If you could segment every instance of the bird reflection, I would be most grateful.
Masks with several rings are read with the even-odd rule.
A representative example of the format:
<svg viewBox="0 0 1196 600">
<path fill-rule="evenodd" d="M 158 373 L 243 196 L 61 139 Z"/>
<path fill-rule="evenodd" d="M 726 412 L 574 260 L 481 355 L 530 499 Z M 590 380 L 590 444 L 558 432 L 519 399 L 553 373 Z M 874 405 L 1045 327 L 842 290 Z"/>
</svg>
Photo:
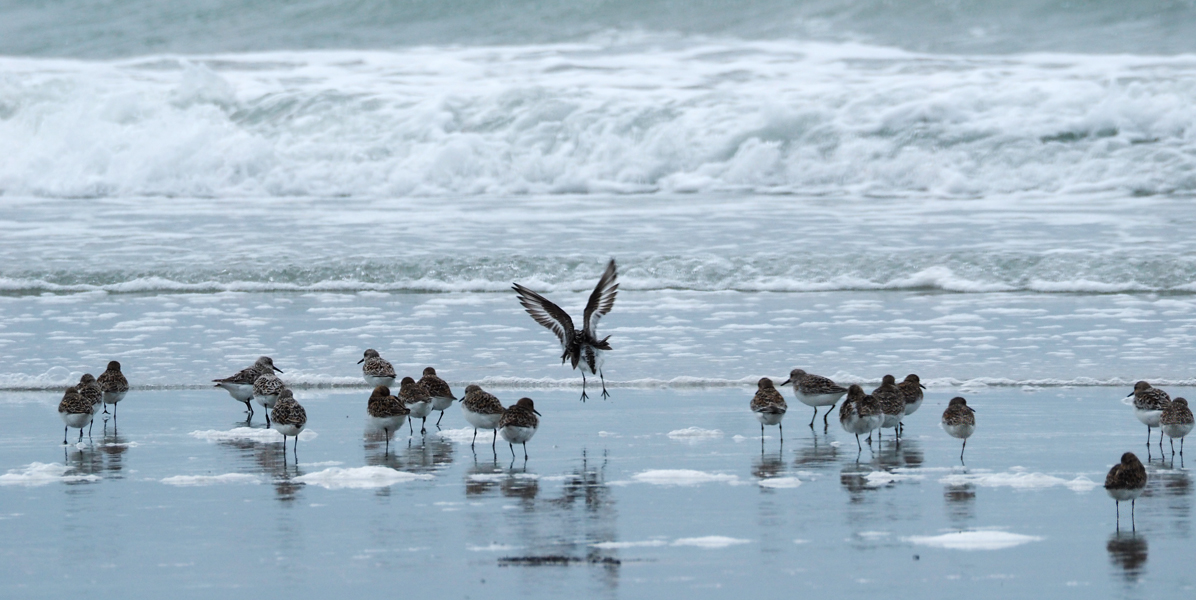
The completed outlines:
<svg viewBox="0 0 1196 600">
<path fill-rule="evenodd" d="M 284 463 L 281 470 L 274 473 L 273 480 L 273 485 L 277 500 L 282 503 L 287 504 L 291 503 L 298 499 L 299 491 L 303 489 L 306 484 L 294 480 L 305 474 L 299 465 L 293 463 L 288 465 Z"/>
<path fill-rule="evenodd" d="M 777 452 L 767 454 L 761 453 L 761 455 L 753 459 L 752 475 L 761 480 L 774 478 L 779 476 L 785 472 L 786 466 L 782 453 L 779 449 Z"/>
<path fill-rule="evenodd" d="M 824 439 L 820 444 L 818 436 L 814 436 L 811 444 L 800 447 L 795 453 L 794 466 L 799 469 L 812 470 L 820 470 L 829 468 L 836 463 L 838 456 L 838 449 Z"/>
<path fill-rule="evenodd" d="M 498 488 L 500 482 L 503 478 L 503 468 L 499 465 L 496 457 L 491 461 L 478 462 L 475 453 L 475 461 L 466 474 L 465 483 L 465 492 L 467 497 L 471 497 L 485 495 Z"/>
<path fill-rule="evenodd" d="M 875 463 L 883 469 L 906 468 L 918 468 L 924 463 L 924 454 L 917 439 L 903 439 L 901 443 L 884 446 L 876 453 Z"/>
<path fill-rule="evenodd" d="M 1133 532 L 1118 532 L 1110 537 L 1106 547 L 1113 565 L 1121 569 L 1120 574 L 1126 583 L 1136 583 L 1145 573 L 1145 567 L 1148 557 L 1148 546 L 1145 538 Z"/>
<path fill-rule="evenodd" d="M 123 456 L 130 448 L 128 441 L 124 438 L 118 435 L 114 428 L 110 433 L 106 427 L 104 436 L 99 448 L 103 456 L 104 464 L 103 469 L 110 474 L 110 478 L 117 479 L 122 478 L 121 473 L 123 466 Z"/>
<path fill-rule="evenodd" d="M 90 445 L 82 449 L 71 447 L 64 448 L 64 466 L 73 468 L 67 474 L 80 477 L 66 480 L 65 484 L 70 492 L 86 489 L 87 484 L 99 483 L 103 465 L 101 454 L 95 446 Z M 97 476 L 93 478 L 85 478 L 89 476 Z"/>
<path fill-rule="evenodd" d="M 400 452 L 401 460 L 406 470 L 418 473 L 428 473 L 451 464 L 453 459 L 454 445 L 438 436 L 433 435 L 416 441 Z"/>
<path fill-rule="evenodd" d="M 540 490 L 538 478 L 527 472 L 526 466 L 521 468 L 509 467 L 506 472 L 506 476 L 501 480 L 501 492 L 504 497 L 520 500 L 525 509 L 534 509 L 534 501 Z"/>
<path fill-rule="evenodd" d="M 962 484 L 948 485 L 944 486 L 944 498 L 948 517 L 954 527 L 965 528 L 970 521 L 975 520 L 975 510 L 976 488 L 971 482 Z"/>
</svg>

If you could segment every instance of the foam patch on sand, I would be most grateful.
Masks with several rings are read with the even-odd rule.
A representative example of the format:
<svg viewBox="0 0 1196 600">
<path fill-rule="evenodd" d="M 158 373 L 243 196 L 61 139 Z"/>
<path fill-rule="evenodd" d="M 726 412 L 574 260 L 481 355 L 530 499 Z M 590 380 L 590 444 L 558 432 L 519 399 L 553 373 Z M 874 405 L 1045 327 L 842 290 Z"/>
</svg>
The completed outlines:
<svg viewBox="0 0 1196 600">
<path fill-rule="evenodd" d="M 643 471 L 632 476 L 631 482 L 638 483 L 645 483 L 655 485 L 690 486 L 708 483 L 725 483 L 737 486 L 740 482 L 738 476 L 732 475 L 684 469 L 661 469 Z"/>
<path fill-rule="evenodd" d="M 363 489 L 385 487 L 399 483 L 421 480 L 431 480 L 435 477 L 431 475 L 411 473 L 380 466 L 367 466 L 354 468 L 330 468 L 317 472 L 295 477 L 293 481 L 320 486 L 329 489 Z"/>
<path fill-rule="evenodd" d="M 257 484 L 261 483 L 260 479 L 255 475 L 240 473 L 228 473 L 226 474 L 211 476 L 189 476 L 183 475 L 168 477 L 161 480 L 162 483 L 177 486 L 205 486 L 209 485 L 233 483 L 247 484 Z"/>
<path fill-rule="evenodd" d="M 1031 542 L 1042 541 L 1041 537 L 1018 534 L 1002 531 L 982 530 L 980 531 L 968 531 L 949 533 L 936 536 L 911 536 L 902 539 L 915 544 L 954 550 L 997 550 L 1010 548 Z"/>
<path fill-rule="evenodd" d="M 45 463 L 35 462 L 23 468 L 10 470 L 7 474 L 0 475 L 0 485 L 17 485 L 31 487 L 43 486 L 51 483 L 64 482 L 98 481 L 101 477 L 94 475 L 66 475 L 75 468 L 68 467 L 58 463 Z"/>
<path fill-rule="evenodd" d="M 475 430 L 471 427 L 456 429 L 447 429 L 436 432 L 436 435 L 451 442 L 462 444 L 469 444 L 473 442 L 474 434 Z M 493 435 L 490 430 L 476 430 L 479 442 L 486 437 L 492 437 Z"/>
<path fill-rule="evenodd" d="M 769 478 L 759 481 L 759 485 L 762 487 L 778 489 L 787 488 L 795 488 L 800 486 L 802 482 L 797 477 L 776 477 L 774 478 Z"/>
<path fill-rule="evenodd" d="M 948 475 L 939 480 L 944 485 L 963 485 L 970 484 L 985 487 L 1009 487 L 1022 490 L 1041 489 L 1062 486 L 1077 492 L 1087 492 L 1099 486 L 1097 483 L 1082 475 L 1070 480 L 1041 473 L 1030 473 L 1018 471 L 1002 473 L 959 473 Z"/>
<path fill-rule="evenodd" d="M 279 443 L 283 442 L 283 436 L 275 430 L 245 427 L 241 427 L 228 430 L 200 430 L 194 431 L 189 434 L 193 437 L 211 442 L 232 441 L 251 441 L 261 443 Z M 297 437 L 302 441 L 309 441 L 315 439 L 318 435 L 315 431 L 305 430 Z"/>
<path fill-rule="evenodd" d="M 592 547 L 603 549 L 621 549 L 645 547 L 660 547 L 669 545 L 669 542 L 662 540 L 649 540 L 645 541 L 623 542 L 604 542 L 591 544 Z"/>
<path fill-rule="evenodd" d="M 925 479 L 923 475 L 911 473 L 905 473 L 882 471 L 874 471 L 864 477 L 866 486 L 873 487 L 878 487 L 901 481 L 912 480 L 920 480 Z"/>
<path fill-rule="evenodd" d="M 690 427 L 671 431 L 666 435 L 671 439 L 685 441 L 693 443 L 720 438 L 724 435 L 723 431 L 716 429 L 705 429 L 697 427 Z"/>
<path fill-rule="evenodd" d="M 750 543 L 750 540 L 740 539 L 722 536 L 703 536 L 705 537 L 683 538 L 675 540 L 671 545 L 674 546 L 685 546 L 702 548 L 707 549 L 714 549 Z"/>
<path fill-rule="evenodd" d="M 509 551 L 518 549 L 520 547 L 516 546 L 507 545 L 496 543 L 492 543 L 486 546 L 479 546 L 471 545 L 467 546 L 467 550 L 475 552 L 486 552 Z"/>
</svg>

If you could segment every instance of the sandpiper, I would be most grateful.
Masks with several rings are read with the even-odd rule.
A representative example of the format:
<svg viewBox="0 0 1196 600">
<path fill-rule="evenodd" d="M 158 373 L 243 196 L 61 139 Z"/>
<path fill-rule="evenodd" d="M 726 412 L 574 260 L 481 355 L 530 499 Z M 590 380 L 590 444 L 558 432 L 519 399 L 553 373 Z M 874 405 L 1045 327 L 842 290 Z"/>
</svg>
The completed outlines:
<svg viewBox="0 0 1196 600">
<path fill-rule="evenodd" d="M 808 373 L 801 369 L 791 369 L 788 380 L 781 383 L 782 386 L 792 383 L 797 399 L 804 404 L 813 408 L 814 412 L 809 426 L 813 428 L 817 413 L 817 408 L 821 406 L 830 406 L 824 414 L 824 430 L 827 426 L 827 418 L 837 402 L 848 390 L 836 384 L 831 379 L 817 375 Z"/>
<path fill-rule="evenodd" d="M 879 404 L 874 397 L 865 394 L 861 386 L 853 384 L 848 389 L 847 398 L 839 408 L 839 419 L 844 430 L 856 436 L 858 449 L 862 450 L 862 446 L 859 441 L 859 436 L 866 433 L 870 435 L 871 431 L 878 428 L 883 420 L 883 412 Z"/>
<path fill-rule="evenodd" d="M 504 412 L 504 408 L 498 398 L 484 391 L 478 385 L 472 384 L 465 388 L 465 395 L 460 404 L 464 417 L 475 429 L 471 448 L 476 442 L 477 428 L 495 430 Z M 495 431 L 492 449 L 496 441 L 497 431 Z"/>
<path fill-rule="evenodd" d="M 377 386 L 372 392 L 367 405 L 367 411 L 372 427 L 383 430 L 386 440 L 386 452 L 389 452 L 389 441 L 391 434 L 400 428 L 410 412 L 397 397 L 393 396 L 388 386 Z"/>
<path fill-rule="evenodd" d="M 368 385 L 375 386 L 391 386 L 395 384 L 396 374 L 391 363 L 380 357 L 379 353 L 374 349 L 367 349 L 364 353 L 363 359 L 357 363 L 362 365 L 363 378 Z"/>
<path fill-rule="evenodd" d="M 282 370 L 274 366 L 271 357 L 263 356 L 258 358 L 255 364 L 229 377 L 222 379 L 213 380 L 217 387 L 225 389 L 236 400 L 245 404 L 250 418 L 252 418 L 254 411 L 251 404 L 254 383 L 258 377 L 264 373 L 277 371 L 282 374 Z"/>
<path fill-rule="evenodd" d="M 884 416 L 878 436 L 878 438 L 882 437 L 884 428 L 893 428 L 899 439 L 899 432 L 898 428 L 905 415 L 905 405 L 902 393 L 897 384 L 894 376 L 886 374 L 883 378 L 881 386 L 872 391 L 871 395 L 879 402 Z"/>
<path fill-rule="evenodd" d="M 905 416 L 911 415 L 919 409 L 924 399 L 924 392 L 925 386 L 920 383 L 920 378 L 915 374 L 909 374 L 901 383 L 897 384 L 901 392 L 903 400 L 905 404 Z M 903 433 L 903 422 L 898 433 Z"/>
<path fill-rule="evenodd" d="M 1169 437 L 1173 454 L 1175 453 L 1173 440 L 1177 438 L 1181 439 L 1181 445 L 1180 454 L 1183 454 L 1184 437 L 1191 432 L 1194 426 L 1193 414 L 1185 398 L 1175 398 L 1160 415 L 1160 430 Z"/>
<path fill-rule="evenodd" d="M 263 373 L 254 381 L 253 388 L 253 396 L 254 400 L 267 409 L 266 414 L 267 427 L 271 426 L 271 419 L 269 409 L 273 408 L 277 400 L 279 394 L 286 386 L 271 370 Z"/>
<path fill-rule="evenodd" d="M 294 450 L 297 461 L 297 448 L 298 436 L 306 426 L 307 418 L 304 408 L 296 401 L 290 388 L 284 388 L 279 393 L 271 414 L 273 421 L 272 427 L 284 437 L 283 453 L 285 458 L 285 445 L 287 436 L 295 437 Z"/>
<path fill-rule="evenodd" d="M 102 402 L 102 390 L 94 376 L 89 373 L 85 373 L 81 378 L 78 384 L 75 386 L 80 396 L 91 403 L 93 408 L 93 415 L 101 410 Z M 91 433 L 91 424 L 89 424 L 89 436 Z"/>
<path fill-rule="evenodd" d="M 764 425 L 778 425 L 779 433 L 783 444 L 783 428 L 781 422 L 787 409 L 787 405 L 782 395 L 775 387 L 771 379 L 764 376 L 758 382 L 758 389 L 750 403 L 750 408 L 761 425 L 761 436 L 763 441 Z"/>
<path fill-rule="evenodd" d="M 1127 452 L 1122 455 L 1120 463 L 1114 465 L 1108 472 L 1104 486 L 1109 496 L 1115 500 L 1117 509 L 1117 527 L 1119 531 L 1119 505 L 1121 501 L 1131 501 L 1131 512 L 1132 528 L 1136 529 L 1136 523 L 1134 523 L 1134 508 L 1136 500 L 1144 492 L 1147 481 L 1147 473 L 1139 459 L 1131 452 Z"/>
<path fill-rule="evenodd" d="M 432 399 L 432 409 L 441 412 L 435 426 L 438 427 L 444 415 L 444 411 L 451 406 L 453 401 L 457 400 L 450 387 L 444 380 L 437 376 L 435 369 L 429 366 L 424 369 L 419 383 Z"/>
<path fill-rule="evenodd" d="M 509 444 L 514 459 L 515 455 L 513 449 L 513 443 L 521 443 L 524 449 L 526 462 L 528 457 L 525 443 L 532 438 L 537 430 L 540 413 L 535 410 L 533 400 L 525 397 L 520 399 L 512 406 L 505 410 L 498 422 L 498 431 Z"/>
<path fill-rule="evenodd" d="M 1148 434 L 1147 447 L 1150 443 L 1151 429 L 1160 426 L 1160 419 L 1164 410 L 1170 402 L 1170 397 L 1164 390 L 1152 387 L 1147 381 L 1138 381 L 1134 387 L 1134 391 L 1127 397 L 1134 397 L 1135 417 L 1148 427 Z M 1161 450 L 1161 436 L 1159 442 Z"/>
<path fill-rule="evenodd" d="M 611 350 L 608 340 L 609 336 L 599 339 L 596 330 L 599 320 L 613 308 L 618 286 L 615 260 L 611 259 L 589 298 L 584 313 L 584 326 L 581 332 L 576 331 L 571 317 L 559 307 L 541 295 L 516 283 L 512 285 L 523 307 L 535 321 L 555 333 L 559 339 L 563 349 L 562 362 L 569 361 L 575 370 L 580 364 L 583 381 L 582 402 L 589 398 L 585 391 L 587 370 L 592 374 L 598 374 L 603 385 L 602 398 L 609 397 L 602 372 L 603 352 Z"/>
<path fill-rule="evenodd" d="M 121 371 L 121 364 L 117 361 L 110 361 L 107 366 L 107 370 L 97 379 L 102 391 L 102 401 L 104 405 L 104 412 L 107 413 L 106 404 L 112 404 L 114 407 L 112 412 L 113 418 L 115 418 L 116 406 L 125 396 L 129 388 L 128 381 Z"/>
<path fill-rule="evenodd" d="M 416 418 L 422 418 L 421 434 L 426 434 L 426 418 L 433 408 L 432 400 L 423 387 L 411 377 L 403 377 L 398 398 L 410 412 L 408 423 L 413 436 L 412 421 Z"/>
<path fill-rule="evenodd" d="M 963 460 L 964 450 L 966 450 L 966 441 L 975 431 L 975 410 L 968 406 L 965 399 L 961 397 L 955 397 L 950 402 L 942 417 L 941 426 L 952 437 L 963 439 L 963 445 L 961 449 L 961 461 Z"/>
<path fill-rule="evenodd" d="M 70 427 L 74 427 L 80 429 L 79 441 L 81 442 L 83 435 L 82 429 L 92 422 L 94 411 L 93 403 L 80 395 L 76 387 L 71 387 L 66 390 L 58 408 L 59 415 L 65 424 L 64 429 L 64 438 L 63 445 L 67 444 L 67 433 Z"/>
</svg>

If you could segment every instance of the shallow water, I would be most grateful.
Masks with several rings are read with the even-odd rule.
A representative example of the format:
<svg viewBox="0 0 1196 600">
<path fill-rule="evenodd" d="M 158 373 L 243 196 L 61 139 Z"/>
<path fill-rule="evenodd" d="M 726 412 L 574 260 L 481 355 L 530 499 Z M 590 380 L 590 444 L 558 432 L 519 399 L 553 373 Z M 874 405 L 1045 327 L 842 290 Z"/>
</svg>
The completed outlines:
<svg viewBox="0 0 1196 600">
<path fill-rule="evenodd" d="M 241 426 L 238 406 L 219 390 L 133 391 L 120 407 L 120 428 L 99 426 L 81 446 L 60 446 L 52 393 L 4 392 L 0 430 L 0 487 L 3 585 L 8 593 L 41 596 L 86 592 L 101 584 L 139 598 L 223 588 L 303 598 L 352 590 L 555 597 L 567 590 L 608 597 L 685 593 L 712 598 L 733 590 L 770 595 L 802 588 L 859 596 L 890 592 L 931 597 L 1007 597 L 1010 593 L 1075 597 L 1145 597 L 1191 590 L 1194 582 L 1182 569 L 1192 545 L 1192 480 L 1190 471 L 1153 448 L 1148 489 L 1136 511 L 1136 533 L 1130 533 L 1127 509 L 1118 535 L 1112 502 L 1098 485 L 1121 451 L 1144 452 L 1143 428 L 1111 388 L 995 389 L 967 392 L 979 423 L 961 466 L 958 442 L 937 428 L 938 416 L 957 389 L 931 389 L 899 447 L 889 439 L 861 452 L 836 424 L 810 432 L 805 406 L 790 407 L 783 446 L 771 427 L 764 438 L 746 408 L 750 389 L 620 389 L 607 401 L 576 402 L 575 390 L 495 389 L 506 404 L 530 394 L 544 416 L 526 462 L 501 444 L 494 453 L 485 434 L 473 451 L 457 407 L 445 413 L 443 435 L 396 436 L 388 456 L 380 439 L 364 436 L 364 390 L 300 391 L 311 433 L 286 460 L 278 442 L 206 439 Z M 379 466 L 428 477 L 363 488 L 360 479 L 326 470 Z M 510 564 L 527 558 L 568 557 L 569 567 Z M 29 469 L 35 463 L 66 464 L 65 481 L 51 468 Z"/>
</svg>

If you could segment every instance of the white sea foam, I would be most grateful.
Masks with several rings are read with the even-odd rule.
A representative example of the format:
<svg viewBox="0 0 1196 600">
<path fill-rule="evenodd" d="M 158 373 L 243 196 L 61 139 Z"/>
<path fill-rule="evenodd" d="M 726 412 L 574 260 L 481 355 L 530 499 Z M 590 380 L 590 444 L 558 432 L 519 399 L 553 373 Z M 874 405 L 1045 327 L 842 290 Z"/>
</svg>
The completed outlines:
<svg viewBox="0 0 1196 600">
<path fill-rule="evenodd" d="M 979 530 L 948 533 L 935 536 L 911 536 L 902 539 L 915 544 L 948 549 L 961 550 L 997 550 L 1009 548 L 1036 541 L 1040 541 L 1044 538 L 995 530 Z"/>
<path fill-rule="evenodd" d="M 645 541 L 625 542 L 603 542 L 591 544 L 592 547 L 603 549 L 622 549 L 644 547 L 660 547 L 669 545 L 669 542 L 662 540 L 649 540 Z"/>
<path fill-rule="evenodd" d="M 469 444 L 473 442 L 475 434 L 475 429 L 470 427 L 455 429 L 445 429 L 437 431 L 435 435 L 449 441 L 460 444 Z M 479 440 L 484 440 L 491 433 L 487 430 L 480 430 L 476 432 Z"/>
<path fill-rule="evenodd" d="M 101 477 L 94 475 L 68 475 L 75 468 L 56 463 L 47 463 L 33 462 L 25 467 L 18 469 L 9 470 L 6 474 L 0 476 L 0 485 L 14 485 L 32 487 L 36 487 L 59 482 L 67 482 L 98 481 Z"/>
<path fill-rule="evenodd" d="M 467 550 L 475 552 L 500 552 L 516 550 L 520 547 L 517 546 L 509 545 L 494 542 L 485 546 L 467 545 Z"/>
<path fill-rule="evenodd" d="M 219 484 L 237 483 L 242 484 L 256 484 L 261 483 L 260 478 L 255 475 L 242 473 L 228 473 L 214 476 L 183 475 L 168 477 L 161 480 L 162 483 L 177 486 L 205 486 Z"/>
<path fill-rule="evenodd" d="M 880 471 L 874 471 L 865 475 L 865 485 L 872 487 L 878 487 L 886 485 L 890 483 L 909 480 L 920 480 L 925 479 L 923 475 L 915 473 Z"/>
<path fill-rule="evenodd" d="M 740 483 L 739 478 L 735 475 L 716 473 L 710 473 L 702 471 L 683 469 L 663 469 L 659 470 L 649 470 L 638 473 L 631 477 L 631 481 L 656 485 L 683 486 L 690 486 L 709 483 L 725 483 L 735 485 Z"/>
<path fill-rule="evenodd" d="M 1009 487 L 1022 490 L 1041 489 L 1062 486 L 1077 492 L 1088 492 L 1099 485 L 1086 477 L 1081 475 L 1069 480 L 1054 476 L 1041 473 L 1030 473 L 1022 471 L 1002 473 L 956 473 L 945 476 L 939 480 L 942 484 L 955 486 L 970 484 L 986 487 Z"/>
<path fill-rule="evenodd" d="M 232 441 L 249 441 L 261 443 L 283 443 L 283 436 L 275 430 L 244 427 L 240 427 L 229 430 L 197 430 L 189 433 L 193 437 L 211 442 Z M 312 430 L 308 429 L 300 433 L 298 437 L 301 441 L 309 441 L 315 439 L 318 434 Z"/>
<path fill-rule="evenodd" d="M 702 536 L 704 537 L 682 538 L 678 539 L 671 543 L 672 546 L 685 546 L 702 548 L 707 549 L 715 549 L 750 543 L 750 540 L 733 538 L 724 536 Z"/>
<path fill-rule="evenodd" d="M 670 439 L 685 441 L 695 443 L 702 441 L 716 439 L 723 437 L 724 433 L 720 430 L 716 429 L 707 429 L 696 427 L 690 427 L 671 431 L 667 435 Z"/>
<path fill-rule="evenodd" d="M 327 489 L 362 489 L 384 487 L 400 483 L 435 479 L 433 475 L 411 473 L 380 466 L 367 466 L 352 468 L 330 468 L 317 472 L 295 477 L 294 481 L 323 487 Z"/>
<path fill-rule="evenodd" d="M 799 487 L 802 483 L 797 477 L 775 477 L 760 480 L 758 484 L 762 487 L 779 489 L 780 488 L 794 488 Z"/>
</svg>

